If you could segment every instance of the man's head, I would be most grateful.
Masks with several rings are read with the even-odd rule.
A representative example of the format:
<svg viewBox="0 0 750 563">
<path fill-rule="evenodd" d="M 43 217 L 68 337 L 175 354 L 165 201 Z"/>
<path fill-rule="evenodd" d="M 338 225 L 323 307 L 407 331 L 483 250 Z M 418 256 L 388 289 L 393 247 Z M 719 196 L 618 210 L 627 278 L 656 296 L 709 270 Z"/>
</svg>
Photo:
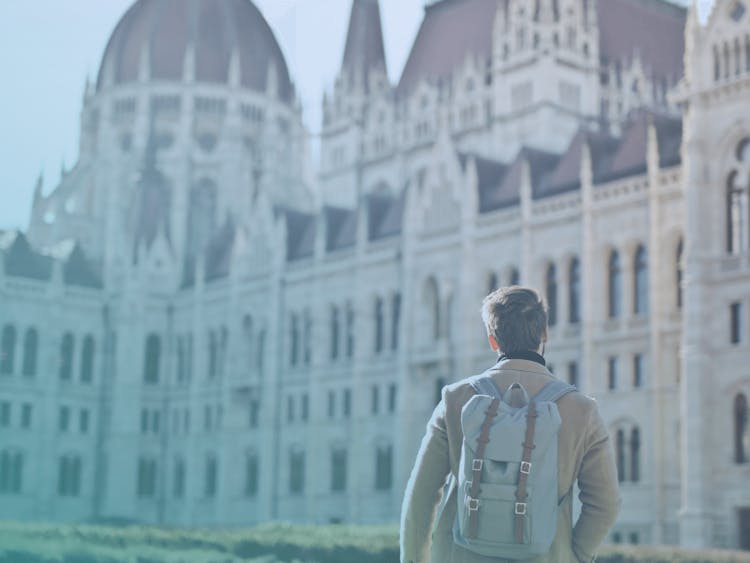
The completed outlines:
<svg viewBox="0 0 750 563">
<path fill-rule="evenodd" d="M 516 286 L 501 288 L 491 293 L 482 302 L 482 317 L 485 324 L 492 349 L 508 354 L 529 351 L 538 351 L 541 344 L 547 339 L 547 312 L 545 304 L 537 292 L 532 289 Z"/>
</svg>

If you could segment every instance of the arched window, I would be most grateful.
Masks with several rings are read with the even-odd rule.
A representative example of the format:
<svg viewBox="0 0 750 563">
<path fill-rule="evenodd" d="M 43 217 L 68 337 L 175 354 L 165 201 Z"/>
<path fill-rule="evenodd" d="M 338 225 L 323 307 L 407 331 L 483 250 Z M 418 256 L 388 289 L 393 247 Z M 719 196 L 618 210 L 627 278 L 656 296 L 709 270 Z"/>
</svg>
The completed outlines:
<svg viewBox="0 0 750 563">
<path fill-rule="evenodd" d="M 216 458 L 213 454 L 209 454 L 206 460 L 204 491 L 205 497 L 210 498 L 214 497 L 216 495 L 217 485 L 217 462 Z"/>
<path fill-rule="evenodd" d="M 187 240 L 188 254 L 193 257 L 203 251 L 215 231 L 217 190 L 216 185 L 210 180 L 204 179 L 191 189 L 190 193 Z"/>
<path fill-rule="evenodd" d="M 59 376 L 61 380 L 68 381 L 72 378 L 74 350 L 74 338 L 71 332 L 66 332 L 62 339 L 60 353 L 60 367 Z"/>
<path fill-rule="evenodd" d="M 609 318 L 615 318 L 620 316 L 621 310 L 621 299 L 622 289 L 621 270 L 619 257 L 619 253 L 613 249 L 610 255 L 608 263 L 608 314 Z"/>
<path fill-rule="evenodd" d="M 748 463 L 750 450 L 750 431 L 748 427 L 748 405 L 746 396 L 742 393 L 735 395 L 734 404 L 734 412 L 735 462 L 739 464 Z"/>
<path fill-rule="evenodd" d="M 375 301 L 375 310 L 374 314 L 375 320 L 375 354 L 379 353 L 383 350 L 384 334 L 384 309 L 383 300 L 381 297 L 377 297 Z"/>
<path fill-rule="evenodd" d="M 81 473 L 82 466 L 80 456 L 71 454 L 60 457 L 58 468 L 58 495 L 76 497 L 80 495 Z"/>
<path fill-rule="evenodd" d="M 250 371 L 254 365 L 253 360 L 255 352 L 254 330 L 252 317 L 249 314 L 244 316 L 242 325 L 243 337 L 243 344 L 245 348 L 244 352 L 245 360 L 245 364 L 244 368 L 248 371 Z"/>
<path fill-rule="evenodd" d="M 648 310 L 648 272 L 647 251 L 643 245 L 639 245 L 635 253 L 634 268 L 634 313 L 639 314 L 645 314 Z"/>
<path fill-rule="evenodd" d="M 81 365 L 80 378 L 82 383 L 91 383 L 93 379 L 94 361 L 95 346 L 93 335 L 88 335 L 84 338 L 81 357 Z"/>
<path fill-rule="evenodd" d="M 626 462 L 625 457 L 625 439 L 624 430 L 618 428 L 616 435 L 616 461 L 618 477 L 618 482 L 624 482 L 626 479 L 625 467 Z"/>
<path fill-rule="evenodd" d="M 424 304 L 427 314 L 427 327 L 425 327 L 434 340 L 439 340 L 441 337 L 441 321 L 440 306 L 438 286 L 436 280 L 432 277 L 427 280 L 425 285 L 424 296 Z"/>
<path fill-rule="evenodd" d="M 393 449 L 391 445 L 387 445 L 383 446 L 378 446 L 376 450 L 375 485 L 375 489 L 381 491 L 386 490 L 390 490 L 392 486 L 392 481 Z"/>
<path fill-rule="evenodd" d="M 640 475 L 640 433 L 638 427 L 631 429 L 630 450 L 630 480 L 633 482 L 638 482 Z"/>
<path fill-rule="evenodd" d="M 715 82 L 719 80 L 721 75 L 720 72 L 720 60 L 718 48 L 714 45 L 713 54 L 714 78 Z"/>
<path fill-rule="evenodd" d="M 312 327 L 313 321 L 309 309 L 306 309 L 304 313 L 304 327 L 303 325 L 304 334 L 302 343 L 305 365 L 309 365 L 312 358 Z"/>
<path fill-rule="evenodd" d="M 180 382 L 184 381 L 185 377 L 185 341 L 183 336 L 177 336 L 176 343 L 176 357 L 177 365 L 176 369 L 177 381 Z"/>
<path fill-rule="evenodd" d="M 252 498 L 257 496 L 259 481 L 259 462 L 258 455 L 252 452 L 247 454 L 245 462 L 245 481 L 244 492 L 246 497 Z"/>
<path fill-rule="evenodd" d="M 677 247 L 676 256 L 676 304 L 678 309 L 682 309 L 683 295 L 683 281 L 684 273 L 683 258 L 684 244 L 682 239 L 680 239 Z"/>
<path fill-rule="evenodd" d="M 147 336 L 146 341 L 144 357 L 144 382 L 148 384 L 157 384 L 159 380 L 161 345 L 160 337 L 156 334 L 152 333 Z"/>
<path fill-rule="evenodd" d="M 336 360 L 339 355 L 340 327 L 339 310 L 337 306 L 331 306 L 330 331 L 330 360 Z"/>
<path fill-rule="evenodd" d="M 2 334 L 2 338 L 0 341 L 0 373 L 2 374 L 11 375 L 14 370 L 14 359 L 16 343 L 16 331 L 14 325 L 5 325 Z"/>
<path fill-rule="evenodd" d="M 548 323 L 550 327 L 556 325 L 557 319 L 557 292 L 556 269 L 555 264 L 549 264 L 546 271 L 546 295 L 548 310 Z"/>
<path fill-rule="evenodd" d="M 577 257 L 570 262 L 569 277 L 569 283 L 568 287 L 569 291 L 569 323 L 574 324 L 580 322 L 580 288 L 581 284 L 580 273 L 580 263 Z"/>
<path fill-rule="evenodd" d="M 747 173 L 741 173 L 738 169 L 747 167 L 750 163 L 750 138 L 745 138 L 737 146 L 735 156 L 736 160 L 735 169 L 730 172 L 727 183 L 727 250 L 729 254 L 738 255 L 748 250 L 749 236 L 749 230 L 748 226 L 750 209 L 748 208 L 750 184 L 749 186 Z"/>
<path fill-rule="evenodd" d="M 37 369 L 38 334 L 35 328 L 29 328 L 26 332 L 24 338 L 22 374 L 28 377 L 32 377 L 36 375 Z"/>
<path fill-rule="evenodd" d="M 218 339 L 217 372 L 220 377 L 226 376 L 227 362 L 228 340 L 228 329 L 223 325 L 218 332 Z"/>
<path fill-rule="evenodd" d="M 138 461 L 137 488 L 137 495 L 141 498 L 153 498 L 156 493 L 157 465 L 156 460 L 144 457 L 140 457 Z"/>
</svg>

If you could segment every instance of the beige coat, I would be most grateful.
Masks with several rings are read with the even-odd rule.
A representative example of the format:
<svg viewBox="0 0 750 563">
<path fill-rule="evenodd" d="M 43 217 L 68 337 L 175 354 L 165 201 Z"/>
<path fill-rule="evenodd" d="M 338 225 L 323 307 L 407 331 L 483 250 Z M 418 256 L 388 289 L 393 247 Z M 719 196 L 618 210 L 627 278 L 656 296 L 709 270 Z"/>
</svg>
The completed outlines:
<svg viewBox="0 0 750 563">
<path fill-rule="evenodd" d="M 583 511 L 573 528 L 572 523 L 572 496 L 559 512 L 556 536 L 549 554 L 533 559 L 534 563 L 549 562 L 565 563 L 592 561 L 598 547 L 614 523 L 620 504 L 616 467 L 608 433 L 594 400 L 574 391 L 557 401 L 562 423 L 558 438 L 558 497 L 562 499 L 578 480 Z M 457 479 L 463 437 L 460 422 L 461 409 L 475 393 L 467 380 L 444 387 L 442 397 L 429 422 L 406 489 L 401 516 L 401 562 L 406 563 L 495 563 L 500 560 L 475 554 L 455 545 L 451 534 L 457 506 L 456 492 L 453 486 L 446 503 L 442 503 L 443 487 L 449 473 Z M 522 359 L 510 359 L 502 362 L 493 378 L 502 391 L 518 380 L 532 397 L 554 377 L 539 363 Z M 438 506 L 443 507 L 438 516 Z"/>
</svg>

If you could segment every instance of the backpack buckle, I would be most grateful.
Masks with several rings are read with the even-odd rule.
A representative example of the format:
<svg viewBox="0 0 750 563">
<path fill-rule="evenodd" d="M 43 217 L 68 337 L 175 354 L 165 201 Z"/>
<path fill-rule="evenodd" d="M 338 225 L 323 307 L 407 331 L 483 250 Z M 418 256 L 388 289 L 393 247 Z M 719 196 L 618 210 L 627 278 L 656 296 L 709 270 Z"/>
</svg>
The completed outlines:
<svg viewBox="0 0 750 563">
<path fill-rule="evenodd" d="M 527 503 L 523 502 L 516 502 L 515 505 L 515 515 L 526 515 L 527 509 Z"/>
<path fill-rule="evenodd" d="M 525 461 L 521 461 L 520 468 L 520 472 L 527 475 L 530 473 L 532 464 L 529 462 Z"/>
<path fill-rule="evenodd" d="M 479 458 L 480 459 L 474 459 L 472 462 L 472 470 L 475 471 L 481 471 L 483 467 L 483 459 Z"/>
<path fill-rule="evenodd" d="M 478 511 L 480 500 L 477 498 L 468 497 L 468 510 L 471 511 Z"/>
</svg>

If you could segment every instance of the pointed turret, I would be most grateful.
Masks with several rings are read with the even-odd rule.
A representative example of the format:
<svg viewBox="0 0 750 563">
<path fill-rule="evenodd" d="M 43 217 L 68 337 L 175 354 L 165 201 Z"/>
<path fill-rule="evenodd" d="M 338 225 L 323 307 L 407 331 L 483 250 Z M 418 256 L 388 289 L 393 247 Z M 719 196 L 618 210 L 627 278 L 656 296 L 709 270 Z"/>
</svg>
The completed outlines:
<svg viewBox="0 0 750 563">
<path fill-rule="evenodd" d="M 369 79 L 372 72 L 377 70 L 385 75 L 387 70 L 380 14 L 379 0 L 353 0 L 348 32 L 340 76 L 345 85 L 351 87 L 362 88 L 366 93 L 369 89 Z"/>
</svg>

